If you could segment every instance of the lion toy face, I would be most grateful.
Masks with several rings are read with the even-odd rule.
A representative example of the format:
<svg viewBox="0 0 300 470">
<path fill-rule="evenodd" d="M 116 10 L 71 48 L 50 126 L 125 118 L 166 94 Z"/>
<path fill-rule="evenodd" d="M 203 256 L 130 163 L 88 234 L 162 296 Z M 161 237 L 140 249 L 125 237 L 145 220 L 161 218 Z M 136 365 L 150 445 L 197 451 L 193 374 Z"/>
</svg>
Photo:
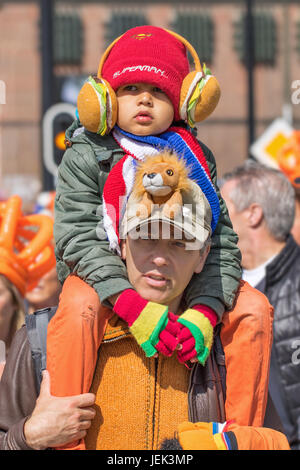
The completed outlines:
<svg viewBox="0 0 300 470">
<path fill-rule="evenodd" d="M 137 216 L 142 218 L 142 212 L 144 217 L 148 216 L 152 213 L 153 205 L 163 205 L 163 213 L 170 218 L 174 218 L 181 209 L 183 204 L 181 192 L 190 190 L 190 181 L 188 177 L 188 170 L 183 161 L 177 155 L 165 152 L 154 156 L 146 157 L 144 161 L 139 163 L 137 169 L 133 192 L 138 201 L 143 205 L 144 211 L 137 210 Z"/>
<path fill-rule="evenodd" d="M 188 172 L 183 162 L 175 155 L 166 152 L 153 157 L 147 157 L 144 161 L 140 163 L 136 175 L 135 190 L 141 197 L 145 191 L 154 196 L 166 196 L 170 195 L 175 191 L 188 189 Z"/>
<path fill-rule="evenodd" d="M 152 169 L 147 171 L 143 176 L 143 186 L 147 192 L 153 195 L 165 196 L 173 191 L 174 188 L 177 188 L 179 179 L 179 173 L 175 167 L 167 163 L 159 163 L 155 165 L 154 164 Z"/>
</svg>

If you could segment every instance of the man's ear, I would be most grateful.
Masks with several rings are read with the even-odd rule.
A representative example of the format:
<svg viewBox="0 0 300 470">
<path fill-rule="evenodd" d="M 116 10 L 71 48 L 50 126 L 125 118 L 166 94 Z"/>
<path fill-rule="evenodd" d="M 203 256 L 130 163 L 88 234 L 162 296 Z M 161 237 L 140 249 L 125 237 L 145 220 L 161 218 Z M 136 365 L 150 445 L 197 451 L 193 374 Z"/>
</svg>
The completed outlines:
<svg viewBox="0 0 300 470">
<path fill-rule="evenodd" d="M 252 203 L 247 209 L 247 219 L 249 227 L 255 228 L 256 227 L 260 225 L 262 221 L 264 216 L 262 208 L 259 204 L 255 203 Z"/>
<path fill-rule="evenodd" d="M 199 254 L 199 258 L 198 263 L 194 271 L 196 273 L 200 273 L 202 270 L 205 263 L 207 257 L 210 251 L 210 244 L 207 244 L 204 249 L 201 250 Z"/>
<path fill-rule="evenodd" d="M 121 243 L 120 247 L 121 249 L 121 256 L 122 260 L 124 260 L 125 262 L 126 258 L 126 240 L 122 240 Z"/>
</svg>

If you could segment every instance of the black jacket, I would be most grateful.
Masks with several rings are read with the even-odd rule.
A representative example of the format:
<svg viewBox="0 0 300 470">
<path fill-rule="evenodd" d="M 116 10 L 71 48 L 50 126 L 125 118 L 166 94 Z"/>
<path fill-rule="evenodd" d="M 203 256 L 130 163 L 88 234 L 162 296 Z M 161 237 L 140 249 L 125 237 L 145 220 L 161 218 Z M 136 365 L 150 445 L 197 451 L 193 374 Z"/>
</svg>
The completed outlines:
<svg viewBox="0 0 300 470">
<path fill-rule="evenodd" d="M 255 287 L 266 295 L 274 308 L 273 334 L 274 334 L 271 360 L 270 377 L 270 393 L 281 419 L 292 448 L 300 449 L 300 247 L 290 235 L 284 248 L 266 268 L 266 277 Z"/>
</svg>

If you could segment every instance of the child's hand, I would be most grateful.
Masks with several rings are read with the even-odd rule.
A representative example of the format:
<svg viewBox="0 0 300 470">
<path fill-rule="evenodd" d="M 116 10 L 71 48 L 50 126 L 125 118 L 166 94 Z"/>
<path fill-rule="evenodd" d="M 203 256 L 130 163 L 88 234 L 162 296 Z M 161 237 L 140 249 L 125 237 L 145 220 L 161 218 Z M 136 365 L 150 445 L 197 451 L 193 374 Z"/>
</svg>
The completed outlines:
<svg viewBox="0 0 300 470">
<path fill-rule="evenodd" d="M 203 365 L 205 364 L 206 360 L 209 355 L 213 339 L 213 329 L 216 323 L 216 315 L 212 310 L 207 307 L 201 305 L 197 305 L 190 309 L 186 310 L 181 317 L 178 318 L 178 321 L 181 325 L 181 330 L 179 334 L 178 341 L 181 347 L 177 352 L 179 362 L 184 363 L 188 361 L 195 362 L 197 360 Z"/>
<path fill-rule="evenodd" d="M 155 345 L 155 349 L 164 355 L 168 357 L 172 355 L 178 345 L 178 340 L 182 326 L 177 322 L 178 317 L 171 312 L 168 312 L 168 321 L 166 326 L 161 332 L 159 336 L 159 342 Z"/>
<path fill-rule="evenodd" d="M 158 351 L 167 356 L 172 355 L 178 343 L 178 336 L 181 326 L 176 322 L 177 317 L 170 312 L 168 314 L 168 307 L 157 303 L 147 301 L 140 296 L 137 292 L 132 289 L 127 289 L 121 293 L 116 302 L 113 309 L 118 316 L 127 322 L 133 335 L 138 343 L 144 351 L 147 357 L 156 356 Z"/>
</svg>

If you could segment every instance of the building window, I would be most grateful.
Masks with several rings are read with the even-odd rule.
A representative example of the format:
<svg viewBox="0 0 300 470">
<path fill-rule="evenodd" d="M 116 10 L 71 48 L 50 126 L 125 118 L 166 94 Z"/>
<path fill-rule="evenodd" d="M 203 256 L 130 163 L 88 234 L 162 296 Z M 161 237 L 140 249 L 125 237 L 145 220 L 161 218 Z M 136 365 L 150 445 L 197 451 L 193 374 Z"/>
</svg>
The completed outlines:
<svg viewBox="0 0 300 470">
<path fill-rule="evenodd" d="M 83 30 L 81 18 L 75 13 L 54 13 L 53 36 L 53 47 L 54 65 L 80 65 L 82 57 L 83 45 Z"/>
<path fill-rule="evenodd" d="M 254 59 L 256 64 L 267 64 L 272 65 L 275 63 L 276 53 L 276 24 L 272 14 L 265 12 L 257 12 L 253 15 L 254 35 Z M 240 20 L 234 23 L 234 47 L 241 62 L 245 63 L 246 59 L 246 18 L 244 14 L 240 17 Z"/>
<path fill-rule="evenodd" d="M 179 34 L 188 40 L 192 45 L 196 51 L 200 59 L 201 63 L 211 63 L 213 59 L 214 45 L 214 22 L 209 14 L 193 12 L 193 13 L 187 12 L 189 13 L 178 13 L 175 21 L 172 25 L 172 29 Z"/>
<path fill-rule="evenodd" d="M 108 23 L 106 25 L 106 33 L 105 37 L 108 45 L 115 39 L 124 33 L 129 29 L 139 26 L 142 26 L 148 24 L 145 15 L 141 13 L 127 11 L 129 12 L 113 12 Z"/>
</svg>

